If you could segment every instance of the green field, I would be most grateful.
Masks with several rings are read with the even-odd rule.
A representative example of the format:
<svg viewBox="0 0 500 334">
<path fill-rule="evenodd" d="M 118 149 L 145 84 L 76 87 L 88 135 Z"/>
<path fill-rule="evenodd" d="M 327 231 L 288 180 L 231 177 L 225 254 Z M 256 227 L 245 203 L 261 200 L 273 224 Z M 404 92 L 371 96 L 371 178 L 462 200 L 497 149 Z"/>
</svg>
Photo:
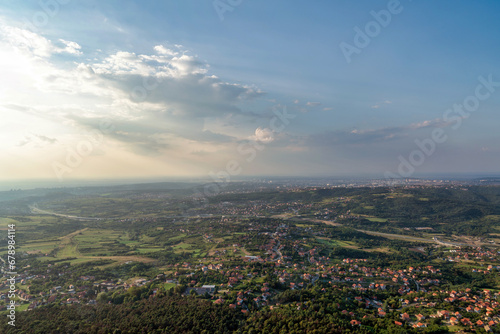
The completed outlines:
<svg viewBox="0 0 500 334">
<path fill-rule="evenodd" d="M 370 217 L 366 218 L 366 219 L 372 222 L 377 222 L 382 223 L 387 222 L 387 219 L 383 218 L 371 217 Z"/>
<path fill-rule="evenodd" d="M 147 253 L 159 251 L 164 247 L 155 246 L 136 240 L 133 241 L 129 239 L 128 233 L 108 229 L 90 228 L 84 228 L 72 232 L 61 237 L 27 241 L 22 238 L 23 234 L 20 233 L 16 240 L 19 252 L 26 252 L 29 254 L 39 254 L 39 260 L 43 262 L 57 262 L 67 259 L 71 264 L 93 261 L 100 258 L 109 258 L 118 262 L 133 261 L 150 261 L 149 259 L 136 256 L 134 252 L 141 253 Z M 51 224 L 55 224 L 62 218 L 56 217 L 43 217 L 41 220 L 39 216 L 29 216 L 30 221 L 24 222 L 19 222 L 15 221 L 17 226 L 20 226 L 20 231 L 29 230 L 31 226 L 35 226 Z M 11 223 L 12 219 L 6 218 L 2 218 L 4 223 Z M 146 237 L 147 241 L 153 238 Z M 5 249 L 0 253 L 6 253 Z M 45 254 L 53 254 L 48 256 Z"/>
<path fill-rule="evenodd" d="M 14 224 L 19 223 L 19 222 L 11 218 L 1 217 L 0 218 L 0 229 L 8 229 L 7 225 L 10 224 Z"/>
<path fill-rule="evenodd" d="M 316 240 L 320 243 L 326 245 L 330 247 L 344 247 L 353 248 L 353 247 L 357 248 L 358 246 L 355 242 L 349 241 L 344 241 L 332 239 L 321 237 L 316 237 Z"/>
</svg>

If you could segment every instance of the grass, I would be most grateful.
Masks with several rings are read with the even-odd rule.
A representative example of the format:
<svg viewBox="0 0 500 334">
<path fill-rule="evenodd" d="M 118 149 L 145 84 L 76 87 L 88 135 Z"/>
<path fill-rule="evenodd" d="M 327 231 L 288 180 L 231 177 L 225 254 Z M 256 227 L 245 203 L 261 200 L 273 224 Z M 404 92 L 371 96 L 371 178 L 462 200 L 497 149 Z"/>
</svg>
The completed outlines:
<svg viewBox="0 0 500 334">
<path fill-rule="evenodd" d="M 32 243 L 28 249 L 37 249 L 45 247 L 46 250 L 59 248 L 56 257 L 48 256 L 42 256 L 38 259 L 43 262 L 58 261 L 68 261 L 73 264 L 94 261 L 98 259 L 108 259 L 116 262 L 109 265 L 113 265 L 123 263 L 128 261 L 143 262 L 150 262 L 154 260 L 144 257 L 130 255 L 126 255 L 127 251 L 131 249 L 124 244 L 124 238 L 129 236 L 120 231 L 100 229 L 92 229 L 87 228 L 73 232 L 56 240 Z M 147 252 L 158 251 L 162 249 L 161 247 L 156 248 L 144 246 L 142 248 L 143 252 Z"/>
<path fill-rule="evenodd" d="M 339 247 L 354 248 L 358 248 L 358 246 L 355 242 L 349 241 L 344 241 L 332 239 L 324 237 L 315 237 L 318 242 L 331 247 Z"/>
<path fill-rule="evenodd" d="M 82 258 L 68 259 L 56 257 L 46 256 L 42 256 L 44 257 L 39 257 L 38 260 L 42 262 L 50 262 L 57 261 L 64 262 L 68 262 L 72 264 L 78 264 L 88 262 L 96 260 L 92 258 Z"/>
<path fill-rule="evenodd" d="M 130 249 L 124 239 L 127 235 L 119 231 L 100 229 L 87 229 L 76 234 L 73 238 L 74 241 L 77 245 L 79 253 L 86 255 L 93 255 L 104 254 L 111 255 L 115 253 L 119 250 L 123 250 Z"/>
<path fill-rule="evenodd" d="M 119 238 L 118 237 L 118 241 L 124 244 L 129 246 L 132 245 L 139 245 L 141 244 L 139 240 L 130 240 L 130 236 L 128 232 L 126 233 L 121 234 Z"/>
<path fill-rule="evenodd" d="M 172 247 L 175 249 L 190 249 L 191 247 L 191 245 L 187 243 L 183 242 L 179 244 L 178 244 Z"/>
<path fill-rule="evenodd" d="M 176 241 L 186 237 L 188 235 L 184 233 L 170 238 L 167 240 L 172 241 Z"/>
<path fill-rule="evenodd" d="M 387 219 L 383 218 L 371 217 L 370 217 L 366 218 L 366 219 L 372 222 L 377 222 L 382 223 L 387 222 Z"/>
<path fill-rule="evenodd" d="M 459 332 L 463 330 L 463 328 L 462 327 L 453 325 L 454 326 L 448 326 L 448 330 L 451 332 Z"/>
<path fill-rule="evenodd" d="M 17 226 L 22 227 L 26 227 L 40 225 L 51 225 L 60 223 L 62 218 L 48 215 L 33 215 L 31 216 L 27 216 L 23 217 L 29 219 L 28 221 L 18 222 L 16 224 L 16 228 Z"/>
<path fill-rule="evenodd" d="M 19 243 L 19 247 L 25 246 L 30 243 L 46 241 L 49 239 L 56 239 L 78 229 L 74 223 L 65 218 L 46 215 L 24 215 L 19 218 L 15 217 L 0 217 L 0 230 L 7 230 L 7 223 L 11 223 L 15 224 L 16 234 Z M 50 234 L 46 232 L 50 230 Z"/>
<path fill-rule="evenodd" d="M 264 283 L 265 279 L 265 277 L 259 276 L 255 277 L 252 279 L 256 282 L 254 283 L 260 284 Z"/>
<path fill-rule="evenodd" d="M 1 217 L 0 218 L 0 229 L 5 229 L 9 228 L 6 226 L 9 224 L 18 224 L 19 222 L 11 218 Z"/>
<path fill-rule="evenodd" d="M 412 194 L 404 193 L 400 193 L 394 192 L 389 194 L 388 195 L 387 193 L 386 198 L 407 198 L 414 197 L 414 195 Z"/>
<path fill-rule="evenodd" d="M 172 288 L 176 288 L 174 287 L 178 284 L 174 283 L 165 283 L 164 285 L 164 289 L 167 291 Z"/>
<path fill-rule="evenodd" d="M 16 312 L 19 312 L 27 310 L 29 306 L 29 303 L 26 303 L 21 305 L 17 307 L 16 308 Z"/>
<path fill-rule="evenodd" d="M 193 248 L 191 244 L 187 242 L 182 242 L 172 247 L 173 248 L 175 253 L 179 253 L 186 252 L 190 253 L 194 255 L 201 256 L 202 249 L 200 248 Z M 208 254 L 206 253 L 202 253 L 206 256 Z"/>
<path fill-rule="evenodd" d="M 140 253 L 150 253 L 160 251 L 164 249 L 160 247 L 155 247 L 157 248 L 137 248 L 136 251 L 138 251 Z"/>
<path fill-rule="evenodd" d="M 143 200 L 119 198 L 102 197 L 98 196 L 97 197 L 87 198 L 69 199 L 58 204 L 61 206 L 55 211 L 59 214 L 80 216 L 85 217 L 112 217 L 142 213 L 145 207 L 150 207 L 155 204 L 159 203 L 162 201 L 150 199 L 147 201 Z"/>
<path fill-rule="evenodd" d="M 336 199 L 332 197 L 333 198 L 326 198 L 322 199 L 320 203 L 323 204 L 329 204 L 334 203 Z"/>
<path fill-rule="evenodd" d="M 388 247 L 377 247 L 379 248 L 365 249 L 361 249 L 362 251 L 371 252 L 387 253 L 388 254 L 396 252 L 394 251 Z"/>
<path fill-rule="evenodd" d="M 57 257 L 60 258 L 64 258 L 77 257 L 80 255 L 77 249 L 77 245 L 73 243 L 72 243 L 65 246 L 57 253 Z"/>
<path fill-rule="evenodd" d="M 50 241 L 39 241 L 29 242 L 27 243 L 25 242 L 19 245 L 19 247 L 20 251 L 24 252 L 33 253 L 39 253 L 43 254 L 51 252 L 54 249 L 58 247 L 59 240 L 52 240 Z"/>
<path fill-rule="evenodd" d="M 140 237 L 140 241 L 144 243 L 149 243 L 154 241 L 154 238 L 146 235 L 141 235 Z"/>
</svg>

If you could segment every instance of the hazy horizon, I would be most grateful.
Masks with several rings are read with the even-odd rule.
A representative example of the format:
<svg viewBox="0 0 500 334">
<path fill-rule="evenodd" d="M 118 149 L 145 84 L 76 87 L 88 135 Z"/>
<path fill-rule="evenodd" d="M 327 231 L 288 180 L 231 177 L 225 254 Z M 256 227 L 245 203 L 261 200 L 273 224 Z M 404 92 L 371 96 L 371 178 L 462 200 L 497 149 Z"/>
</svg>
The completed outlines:
<svg viewBox="0 0 500 334">
<path fill-rule="evenodd" d="M 131 185 L 138 184 L 173 183 L 188 183 L 199 184 L 217 182 L 213 179 L 206 176 L 192 176 L 194 177 L 150 178 L 118 178 L 114 179 L 110 178 L 94 179 L 68 179 L 61 182 L 49 178 L 45 179 L 11 180 L 0 180 L 0 191 L 21 190 L 27 190 L 41 188 L 61 188 L 84 187 L 109 186 Z M 330 180 L 334 181 L 345 180 L 356 180 L 360 181 L 367 180 L 385 180 L 379 175 L 349 175 L 340 175 L 300 176 L 267 175 L 237 176 L 230 179 L 229 182 L 242 182 L 270 180 L 300 180 L 304 181 L 313 180 Z M 500 178 L 500 173 L 461 173 L 443 174 L 438 173 L 434 174 L 419 174 L 413 175 L 410 179 L 435 180 L 439 179 L 446 180 L 465 180 L 470 181 L 482 178 Z"/>
</svg>

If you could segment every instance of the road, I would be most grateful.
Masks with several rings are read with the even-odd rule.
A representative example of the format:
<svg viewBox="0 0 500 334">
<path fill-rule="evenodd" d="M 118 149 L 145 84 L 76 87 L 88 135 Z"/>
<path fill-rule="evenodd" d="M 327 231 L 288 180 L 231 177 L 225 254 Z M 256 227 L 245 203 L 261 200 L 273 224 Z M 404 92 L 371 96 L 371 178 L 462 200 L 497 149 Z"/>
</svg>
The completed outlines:
<svg viewBox="0 0 500 334">
<path fill-rule="evenodd" d="M 273 238 L 277 241 L 277 244 L 274 248 L 273 246 L 273 251 L 279 255 L 278 258 L 277 258 L 271 261 L 275 262 L 279 261 L 282 257 L 282 254 L 280 250 L 279 251 L 280 245 L 280 241 L 278 237 L 274 236 Z"/>
<path fill-rule="evenodd" d="M 433 243 L 441 245 L 457 247 L 462 246 L 476 246 L 464 243 L 448 242 L 441 241 L 436 237 L 430 239 L 405 235 L 387 233 L 356 229 L 358 231 L 370 235 L 379 236 L 390 239 L 395 239 L 404 240 L 412 242 L 416 242 Z M 52 215 L 71 219 L 80 220 L 96 221 L 105 220 L 112 220 L 125 219 L 122 217 L 118 218 L 100 217 L 83 217 L 52 212 L 37 208 L 36 205 L 29 205 L 32 213 Z M 233 217 L 236 218 L 263 218 L 266 216 L 254 215 L 256 216 L 248 215 L 221 215 L 207 214 L 205 215 L 199 214 L 197 215 L 182 215 L 160 216 L 156 218 L 163 219 L 188 219 L 211 218 Z M 307 222 L 307 221 L 316 222 L 320 222 L 329 225 L 338 226 L 342 226 L 341 224 L 334 222 L 322 220 L 305 218 L 301 217 L 290 216 L 282 219 L 287 220 Z M 279 259 L 282 257 L 279 249 L 274 250 L 280 255 Z"/>
<path fill-rule="evenodd" d="M 463 246 L 468 246 L 467 244 L 461 243 L 456 243 L 440 241 L 437 237 L 433 237 L 433 240 L 437 243 L 441 245 L 448 246 L 458 247 Z"/>
<path fill-rule="evenodd" d="M 366 234 L 388 238 L 392 238 L 397 239 L 410 241 L 421 242 L 434 243 L 434 241 L 433 240 L 424 238 L 411 236 L 396 234 L 377 232 L 365 230 L 361 230 L 357 229 L 357 231 L 362 232 Z"/>
<path fill-rule="evenodd" d="M 39 209 L 36 207 L 32 205 L 29 206 L 29 207 L 32 213 L 41 214 L 53 215 L 56 216 L 63 217 L 71 219 L 80 220 L 101 220 L 108 219 L 106 218 L 85 217 L 84 217 L 62 214 L 51 212 L 44 210 Z"/>
</svg>

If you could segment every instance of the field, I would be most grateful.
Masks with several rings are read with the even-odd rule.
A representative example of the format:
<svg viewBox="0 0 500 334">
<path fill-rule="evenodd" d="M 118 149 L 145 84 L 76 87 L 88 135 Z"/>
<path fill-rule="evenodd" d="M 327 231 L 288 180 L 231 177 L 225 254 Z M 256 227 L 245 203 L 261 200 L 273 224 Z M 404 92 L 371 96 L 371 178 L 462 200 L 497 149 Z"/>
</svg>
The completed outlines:
<svg viewBox="0 0 500 334">
<path fill-rule="evenodd" d="M 14 224 L 19 222 L 13 219 L 4 217 L 0 217 L 0 230 L 7 230 L 8 228 L 7 224 Z"/>
<path fill-rule="evenodd" d="M 380 236 L 389 239 L 396 239 L 409 241 L 414 242 L 435 243 L 432 239 L 428 239 L 424 238 L 416 237 L 405 235 L 387 233 L 375 232 L 374 231 L 358 230 L 360 231 L 367 234 L 376 236 Z"/>
<path fill-rule="evenodd" d="M 147 255 L 158 253 L 163 254 L 167 249 L 174 254 L 182 255 L 184 254 L 201 259 L 214 254 L 218 251 L 222 254 L 223 249 L 225 255 L 239 257 L 252 254 L 242 247 L 231 247 L 244 232 L 236 232 L 232 235 L 220 236 L 209 242 L 200 235 L 189 235 L 183 232 L 166 229 L 166 226 L 159 226 L 147 230 L 147 233 L 138 233 L 133 229 L 116 227 L 112 222 L 79 221 L 66 217 L 36 214 L 36 215 L 25 216 L 21 219 L 17 217 L 4 217 L 0 219 L 4 226 L 11 223 L 16 224 L 18 252 L 25 252 L 29 255 L 38 257 L 41 262 L 54 263 L 64 261 L 74 264 L 88 262 L 100 259 L 106 259 L 113 260 L 117 264 L 133 261 L 147 263 L 155 260 Z M 36 232 L 48 229 L 55 232 L 55 236 L 47 237 L 35 236 Z M 6 254 L 7 247 L 0 249 L 0 254 Z M 81 214 L 81 212 L 68 212 L 67 214 Z"/>
<path fill-rule="evenodd" d="M 359 245 L 354 242 L 350 241 L 343 241 L 322 237 L 316 237 L 317 241 L 330 247 L 337 247 L 356 248 L 360 248 Z"/>
<path fill-rule="evenodd" d="M 79 263 L 91 261 L 98 259 L 110 259 L 119 263 L 123 263 L 128 261 L 149 262 L 153 261 L 152 259 L 137 255 L 161 250 L 161 248 L 155 247 L 136 241 L 129 240 L 127 233 L 107 229 L 87 228 L 80 229 L 60 237 L 30 240 L 25 237 L 30 231 L 49 226 L 54 225 L 59 223 L 61 218 L 50 216 L 30 216 L 21 221 L 16 220 L 12 218 L 1 218 L 1 223 L 15 223 L 18 234 L 16 240 L 17 252 L 25 252 L 29 255 L 39 255 L 39 259 L 44 262 L 57 261 L 67 259 L 72 263 Z M 7 249 L 3 249 L 1 253 L 5 254 Z"/>
<path fill-rule="evenodd" d="M 382 218 L 371 217 L 367 217 L 366 219 L 372 222 L 377 222 L 382 223 L 387 222 L 388 219 Z"/>
</svg>

